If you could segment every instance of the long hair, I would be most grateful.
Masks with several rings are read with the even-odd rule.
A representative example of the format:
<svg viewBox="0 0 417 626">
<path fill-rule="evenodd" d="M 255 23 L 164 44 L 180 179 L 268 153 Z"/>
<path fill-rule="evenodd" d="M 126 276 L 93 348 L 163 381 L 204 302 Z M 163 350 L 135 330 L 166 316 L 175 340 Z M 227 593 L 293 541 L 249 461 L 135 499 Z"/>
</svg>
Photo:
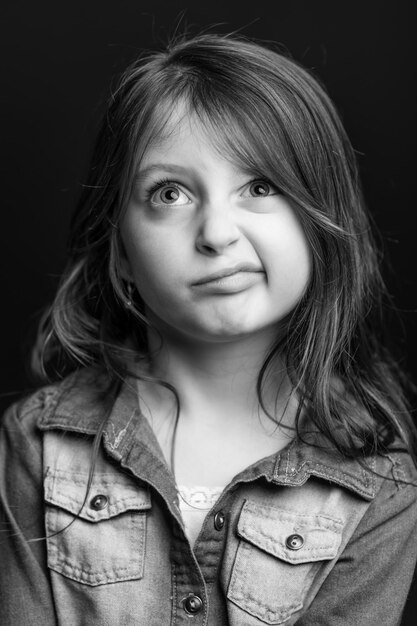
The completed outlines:
<svg viewBox="0 0 417 626">
<path fill-rule="evenodd" d="M 381 313 L 384 292 L 376 249 L 361 192 L 354 152 L 334 107 L 322 86 L 310 73 L 284 54 L 241 38 L 208 34 L 176 41 L 165 49 L 140 58 L 127 69 L 110 99 L 93 154 L 90 173 L 72 221 L 68 264 L 54 301 L 42 322 L 33 358 L 34 370 L 44 376 L 51 372 L 57 377 L 89 364 L 103 367 L 113 381 L 125 378 L 133 355 L 148 359 L 147 321 L 141 296 L 137 293 L 132 307 L 124 306 L 129 297 L 120 269 L 123 252 L 119 226 L 128 201 L 135 172 L 148 147 L 160 137 L 176 103 L 181 102 L 202 121 L 217 147 L 232 161 L 275 184 L 293 206 L 308 238 L 312 256 L 311 281 L 304 296 L 286 321 L 285 332 L 272 347 L 259 374 L 257 389 L 261 406 L 264 388 L 278 354 L 285 357 L 290 380 L 300 400 L 296 424 L 303 408 L 316 428 L 345 456 L 356 456 L 384 450 L 398 435 L 412 452 L 415 435 L 396 364 L 380 341 Z"/>
</svg>

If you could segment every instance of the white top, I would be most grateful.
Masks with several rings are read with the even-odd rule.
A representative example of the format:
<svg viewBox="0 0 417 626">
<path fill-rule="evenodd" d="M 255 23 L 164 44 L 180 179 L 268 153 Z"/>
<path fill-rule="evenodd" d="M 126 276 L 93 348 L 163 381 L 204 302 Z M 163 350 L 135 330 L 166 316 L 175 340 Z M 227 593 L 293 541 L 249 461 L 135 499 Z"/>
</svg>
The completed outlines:
<svg viewBox="0 0 417 626">
<path fill-rule="evenodd" d="M 178 486 L 179 496 L 179 506 L 184 522 L 186 535 L 193 546 L 200 531 L 207 513 L 211 510 L 225 488 L 217 486 L 212 488 L 197 485 L 192 487 Z"/>
</svg>

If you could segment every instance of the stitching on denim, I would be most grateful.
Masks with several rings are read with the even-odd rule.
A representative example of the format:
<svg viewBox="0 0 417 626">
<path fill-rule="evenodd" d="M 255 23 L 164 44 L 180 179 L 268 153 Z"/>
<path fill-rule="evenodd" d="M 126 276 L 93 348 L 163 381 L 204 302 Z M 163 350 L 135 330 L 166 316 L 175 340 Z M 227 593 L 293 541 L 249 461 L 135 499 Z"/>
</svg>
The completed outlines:
<svg viewBox="0 0 417 626">
<path fill-rule="evenodd" d="M 112 496 L 115 500 L 114 504 L 109 505 L 112 507 L 135 504 L 135 503 L 149 505 L 150 501 L 149 492 L 147 488 L 138 486 L 127 482 L 116 477 L 110 473 L 104 474 L 96 474 L 93 479 L 92 490 L 96 490 L 105 489 L 109 487 L 117 487 L 122 488 L 129 493 L 122 497 L 118 496 Z M 69 472 L 66 470 L 53 470 L 48 466 L 44 475 L 45 485 L 45 498 L 53 503 L 60 505 L 62 502 L 69 501 L 79 505 L 84 499 L 84 494 L 78 499 L 69 493 L 65 493 L 65 498 L 58 498 L 55 494 L 58 490 L 58 496 L 62 493 L 56 486 L 57 482 L 68 484 L 86 487 L 87 483 L 87 474 L 80 472 Z"/>
<path fill-rule="evenodd" d="M 247 544 L 240 541 L 238 547 L 235 562 L 233 568 L 228 590 L 228 595 L 233 596 L 238 600 L 245 599 L 245 594 L 242 592 L 247 579 L 247 570 L 249 569 L 244 567 L 245 559 L 245 553 L 251 548 Z M 243 561 L 243 567 L 241 566 Z"/>
<path fill-rule="evenodd" d="M 126 434 L 128 428 L 136 412 L 136 409 L 134 409 L 128 421 L 123 429 L 119 431 L 117 435 L 116 434 L 114 423 L 110 422 L 109 426 L 110 426 L 112 430 L 112 435 L 114 440 L 114 444 L 110 439 L 107 429 L 103 431 L 103 437 L 106 443 L 110 448 L 113 451 L 117 450 L 122 441 Z"/>
<path fill-rule="evenodd" d="M 320 476 L 334 479 L 332 480 L 338 479 L 342 484 L 346 486 L 353 487 L 360 493 L 365 495 L 369 495 L 369 491 L 359 486 L 352 476 L 349 475 L 336 469 L 332 468 L 327 465 L 319 463 L 315 463 L 311 469 L 311 473 L 313 473 L 315 469 L 324 471 L 324 476 L 322 475 Z M 365 479 L 364 480 L 366 487 L 371 487 L 373 494 L 375 491 L 375 485 L 376 481 L 374 476 L 369 477 L 364 471 Z"/>
<path fill-rule="evenodd" d="M 73 472 L 72 470 L 50 469 L 49 474 L 53 476 L 59 476 L 60 479 L 70 483 L 85 484 L 89 474 L 86 472 Z M 96 473 L 93 478 L 93 484 L 108 485 L 118 484 L 123 485 L 129 488 L 136 489 L 134 484 L 132 479 L 132 486 L 128 485 L 126 480 L 123 480 L 119 477 L 114 477 L 114 473 L 107 472 L 105 473 Z"/>
<path fill-rule="evenodd" d="M 56 565 L 50 565 L 50 569 L 82 584 L 90 584 L 90 586 L 97 586 L 114 582 L 118 582 L 138 579 L 142 578 L 140 574 L 135 572 L 128 572 L 125 574 L 119 574 L 123 569 L 128 571 L 128 568 L 121 568 L 113 569 L 110 573 L 106 570 L 103 570 L 103 575 L 102 577 L 86 574 L 84 570 L 71 566 L 63 562 L 62 567 L 59 561 Z"/>
<path fill-rule="evenodd" d="M 62 556 L 59 559 L 59 554 L 58 552 L 57 566 L 61 566 L 62 571 L 68 571 L 77 575 L 81 575 L 80 578 L 84 577 L 98 582 L 107 579 L 113 575 L 117 575 L 118 572 L 128 572 L 130 568 L 129 564 L 125 566 L 121 565 L 116 567 L 102 567 L 101 572 L 96 572 L 93 568 L 89 569 L 84 566 L 82 567 L 70 562 L 66 557 Z"/>
<path fill-rule="evenodd" d="M 172 619 L 171 624 L 174 626 L 177 620 L 178 608 L 177 604 L 178 602 L 177 583 L 175 567 L 174 563 L 171 564 L 172 588 L 172 606 L 173 604 L 172 613 Z"/>
<path fill-rule="evenodd" d="M 319 463 L 317 462 L 311 467 L 326 470 L 326 472 L 329 477 L 333 477 L 337 476 L 341 479 L 345 476 L 347 480 L 344 482 L 352 482 L 352 479 L 355 480 L 352 476 L 348 474 L 337 469 L 331 467 L 325 464 Z M 373 476 L 369 477 L 369 475 L 364 470 L 362 471 L 363 481 L 367 487 L 370 486 L 375 487 L 375 480 Z"/>
<path fill-rule="evenodd" d="M 142 515 L 140 522 L 137 526 L 140 526 L 139 538 L 137 539 L 136 527 L 135 522 L 135 517 L 133 513 L 130 513 L 130 545 L 131 543 L 130 559 L 137 568 L 141 578 L 144 574 L 145 558 L 145 541 L 147 526 L 147 515 Z M 136 553 L 136 559 L 135 556 L 135 551 Z"/>
<path fill-rule="evenodd" d="M 325 473 L 318 473 L 318 477 L 332 479 L 337 483 L 353 489 L 364 496 L 369 496 L 367 489 L 371 488 L 374 496 L 376 485 L 376 479 L 372 472 L 368 472 L 363 468 L 361 474 L 357 477 L 335 468 L 324 463 L 316 462 L 307 459 L 301 462 L 298 466 L 293 468 L 294 472 L 291 471 L 290 464 L 290 457 L 291 445 L 286 452 L 287 457 L 285 462 L 281 455 L 278 456 L 274 471 L 274 478 L 284 484 L 298 485 L 303 484 L 308 479 L 309 475 L 314 475 L 314 469 Z M 279 468 L 281 461 L 285 463 L 284 476 L 280 481 L 280 472 Z M 375 458 L 371 458 L 369 462 L 372 470 L 375 470 L 376 462 Z M 302 470 L 304 475 L 297 479 L 292 474 L 299 474 Z M 365 488 L 361 487 L 358 481 L 363 481 Z"/>
<path fill-rule="evenodd" d="M 321 513 L 309 514 L 304 514 L 294 510 L 279 507 L 275 507 L 268 505 L 260 505 L 256 503 L 255 505 L 250 501 L 247 500 L 243 506 L 241 511 L 248 510 L 252 511 L 257 509 L 262 508 L 262 512 L 266 510 L 269 518 L 276 517 L 272 514 L 278 511 L 285 514 L 299 518 L 309 518 L 322 519 L 334 523 L 339 526 L 343 526 L 343 521 L 339 518 L 334 518 L 327 515 Z"/>
<path fill-rule="evenodd" d="M 275 538 L 271 537 L 271 534 L 267 533 L 260 528 L 255 531 L 254 532 L 250 525 L 245 525 L 247 526 L 243 526 L 242 531 L 245 531 L 247 537 L 255 538 L 259 536 L 263 537 L 272 543 L 280 540 Z M 328 532 L 336 535 L 340 535 L 342 528 L 340 531 L 327 528 L 316 528 L 307 529 L 301 528 L 299 530 L 300 535 L 303 531 L 307 533 L 320 532 Z M 304 551 L 307 550 L 315 549 L 317 548 L 308 548 L 304 546 L 300 549 Z M 330 545 L 322 547 L 317 549 L 327 549 Z M 296 528 L 293 529 L 295 532 Z"/>
<path fill-rule="evenodd" d="M 279 609 L 276 611 L 271 610 L 266 604 L 260 602 L 256 597 L 247 596 L 243 598 L 241 598 L 247 602 L 246 610 L 250 610 L 255 617 L 261 616 L 261 619 L 266 617 L 269 621 L 279 619 L 281 623 L 287 620 L 293 612 L 303 607 L 301 602 L 289 604 L 285 608 Z"/>
<path fill-rule="evenodd" d="M 114 502 L 110 502 L 107 510 L 119 510 L 121 507 L 134 505 L 139 506 L 148 505 L 148 500 L 138 500 L 138 496 L 132 495 L 122 498 L 118 497 Z M 52 504 L 62 507 L 68 502 L 80 506 L 84 501 L 84 494 L 82 494 L 80 498 L 78 498 L 69 494 L 65 494 L 65 496 L 57 497 L 52 494 L 50 494 L 48 489 L 48 494 L 45 495 L 45 499 Z M 83 508 L 88 508 L 87 503 Z"/>
<path fill-rule="evenodd" d="M 287 454 L 287 462 L 285 468 L 285 476 L 287 480 L 289 480 L 290 468 L 290 450 L 288 447 Z"/>
<path fill-rule="evenodd" d="M 205 601 L 203 601 L 203 610 L 204 620 L 204 624 L 207 624 L 208 613 L 209 607 L 209 602 L 207 590 L 206 586 L 204 591 L 205 591 L 204 595 L 205 597 Z"/>
<path fill-rule="evenodd" d="M 292 552 L 283 548 L 284 540 L 282 537 L 277 539 L 276 538 L 272 538 L 270 534 L 266 534 L 262 529 L 256 530 L 256 532 L 251 532 L 251 526 L 244 526 L 241 532 L 245 532 L 244 539 L 251 541 L 256 541 L 257 538 L 260 537 L 266 540 L 266 545 L 274 547 L 277 542 L 281 552 L 288 556 L 288 558 L 292 555 L 291 561 L 296 561 L 299 554 L 300 556 L 306 552 L 321 551 L 332 549 L 336 546 L 336 537 L 332 536 L 332 542 L 329 537 L 327 545 L 309 547 L 303 546 L 299 552 L 293 554 Z M 307 530 L 307 533 L 312 533 L 316 531 L 322 531 L 329 532 L 337 536 L 341 534 L 341 531 L 325 528 L 327 529 L 321 529 L 313 528 Z M 273 555 L 277 554 L 274 550 Z M 301 528 L 300 532 L 302 532 Z"/>
<path fill-rule="evenodd" d="M 45 474 L 45 500 L 50 503 L 56 506 L 63 507 L 73 505 L 80 507 L 84 500 L 85 494 L 80 494 L 80 498 L 70 493 L 61 494 L 63 492 L 56 488 L 56 482 L 55 478 L 58 473 L 62 483 L 63 482 L 82 486 L 86 486 L 85 474 L 79 473 L 80 479 L 78 479 L 76 473 L 67 476 L 67 472 L 59 470 L 52 471 L 48 465 Z M 145 507 L 150 508 L 150 499 L 148 490 L 141 488 L 142 494 L 137 492 L 134 485 L 131 486 L 120 480 L 99 480 L 97 476 L 97 480 L 93 481 L 92 489 L 99 491 L 102 487 L 104 490 L 110 486 L 117 486 L 126 488 L 130 493 L 122 497 L 114 493 L 111 497 L 112 502 L 109 503 L 108 511 L 112 515 L 121 513 L 125 507 L 135 507 L 135 510 L 141 510 Z M 88 510 L 87 505 L 83 507 L 83 512 Z"/>
<path fill-rule="evenodd" d="M 389 454 L 385 454 L 392 464 L 391 469 L 391 473 L 396 485 L 397 489 L 401 489 L 406 487 L 408 485 L 404 482 L 406 479 L 406 477 L 400 461 Z"/>
<path fill-rule="evenodd" d="M 98 511 L 89 513 L 88 505 L 86 505 L 80 510 L 82 502 L 79 500 L 74 500 L 70 502 L 55 501 L 51 500 L 46 500 L 48 504 L 54 506 L 70 515 L 79 515 L 79 518 L 91 522 L 97 522 L 107 521 L 131 511 L 142 513 L 143 511 L 147 511 L 152 507 L 148 506 L 145 507 L 137 505 L 134 500 L 132 503 L 127 500 L 116 504 L 111 505 L 103 511 Z M 74 509 L 69 509 L 72 503 L 74 505 Z"/>
<path fill-rule="evenodd" d="M 289 468 L 290 462 L 290 448 L 288 448 L 286 456 L 286 457 L 285 478 L 286 482 L 290 482 Z"/>
<path fill-rule="evenodd" d="M 254 597 L 248 593 L 248 589 L 246 583 L 248 570 L 245 566 L 253 548 L 247 544 L 240 542 L 231 580 L 228 591 L 228 598 L 243 609 L 258 618 L 276 619 L 285 620 L 293 612 L 301 607 L 303 603 L 293 603 L 274 611 L 267 605 L 261 602 L 258 597 Z"/>
<path fill-rule="evenodd" d="M 243 589 L 247 587 L 246 583 L 249 571 L 248 572 L 249 568 L 245 567 L 243 567 L 243 576 L 242 573 L 242 559 L 244 562 L 244 551 L 248 551 L 249 549 L 247 545 L 243 544 L 242 545 L 242 553 L 241 557 L 239 561 L 240 571 L 240 584 L 239 591 L 243 598 L 246 596 L 243 593 Z"/>
<path fill-rule="evenodd" d="M 300 556 L 306 552 L 323 551 L 327 551 L 334 548 L 336 543 L 333 539 L 333 542 L 325 545 L 321 547 L 319 546 L 309 548 L 305 546 L 302 547 L 301 550 L 297 551 L 297 555 L 289 550 L 283 549 L 281 545 L 279 545 L 283 554 L 288 555 L 288 557 L 291 562 L 297 560 L 297 556 L 300 555 Z M 255 540 L 259 536 L 267 540 L 268 545 L 274 546 L 276 542 L 271 537 L 271 536 L 263 533 L 261 529 L 254 534 L 248 533 L 244 539 Z M 278 558 L 281 558 L 275 550 L 272 554 L 278 556 Z M 282 545 L 284 542 L 282 539 L 281 541 Z"/>
<path fill-rule="evenodd" d="M 131 546 L 135 545 L 135 535 L 139 534 L 139 538 L 141 551 L 136 560 L 132 559 L 130 553 L 128 565 L 123 565 L 104 567 L 102 565 L 100 571 L 89 569 L 85 566 L 80 566 L 70 561 L 68 556 L 64 555 L 62 547 L 60 550 L 60 535 L 47 538 L 48 550 L 48 564 L 51 569 L 81 583 L 93 583 L 104 584 L 112 582 L 142 578 L 144 567 L 144 546 L 146 526 L 146 516 L 142 515 L 139 519 L 131 515 L 130 518 L 130 535 L 129 542 Z M 58 515 L 50 513 L 47 517 L 47 529 L 53 533 L 58 529 Z M 113 555 L 109 555 L 110 560 Z"/>
</svg>

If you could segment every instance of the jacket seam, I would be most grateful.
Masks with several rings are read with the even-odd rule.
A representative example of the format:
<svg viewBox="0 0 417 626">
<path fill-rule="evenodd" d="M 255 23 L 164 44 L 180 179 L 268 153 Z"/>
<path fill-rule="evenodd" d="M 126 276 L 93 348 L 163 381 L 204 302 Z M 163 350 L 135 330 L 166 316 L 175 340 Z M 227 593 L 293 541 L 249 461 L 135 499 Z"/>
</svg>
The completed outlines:
<svg viewBox="0 0 417 626">
<path fill-rule="evenodd" d="M 398 459 L 394 459 L 394 457 L 390 454 L 386 454 L 387 457 L 391 463 L 391 473 L 394 480 L 396 486 L 398 490 L 405 488 L 407 484 L 405 473 L 402 468 L 401 463 Z"/>
</svg>

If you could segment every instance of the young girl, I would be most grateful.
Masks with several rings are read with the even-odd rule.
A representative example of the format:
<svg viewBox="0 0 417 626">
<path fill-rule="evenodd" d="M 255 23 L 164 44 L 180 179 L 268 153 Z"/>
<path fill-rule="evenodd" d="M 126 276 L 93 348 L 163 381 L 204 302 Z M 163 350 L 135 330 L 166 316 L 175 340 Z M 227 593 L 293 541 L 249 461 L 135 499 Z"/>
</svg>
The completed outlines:
<svg viewBox="0 0 417 626">
<path fill-rule="evenodd" d="M 56 381 L 10 409 L 1 426 L 1 623 L 10 626 L 139 625 L 258 626 L 262 624 L 337 625 L 398 625 L 416 562 L 417 475 L 413 461 L 415 434 L 394 363 L 382 344 L 378 324 L 383 289 L 351 147 L 330 100 L 314 78 L 292 60 L 274 51 L 234 36 L 206 35 L 180 41 L 165 50 L 140 59 L 124 74 L 109 103 L 94 153 L 90 177 L 73 220 L 69 262 L 55 299 L 42 325 L 34 358 L 35 370 Z"/>
</svg>

